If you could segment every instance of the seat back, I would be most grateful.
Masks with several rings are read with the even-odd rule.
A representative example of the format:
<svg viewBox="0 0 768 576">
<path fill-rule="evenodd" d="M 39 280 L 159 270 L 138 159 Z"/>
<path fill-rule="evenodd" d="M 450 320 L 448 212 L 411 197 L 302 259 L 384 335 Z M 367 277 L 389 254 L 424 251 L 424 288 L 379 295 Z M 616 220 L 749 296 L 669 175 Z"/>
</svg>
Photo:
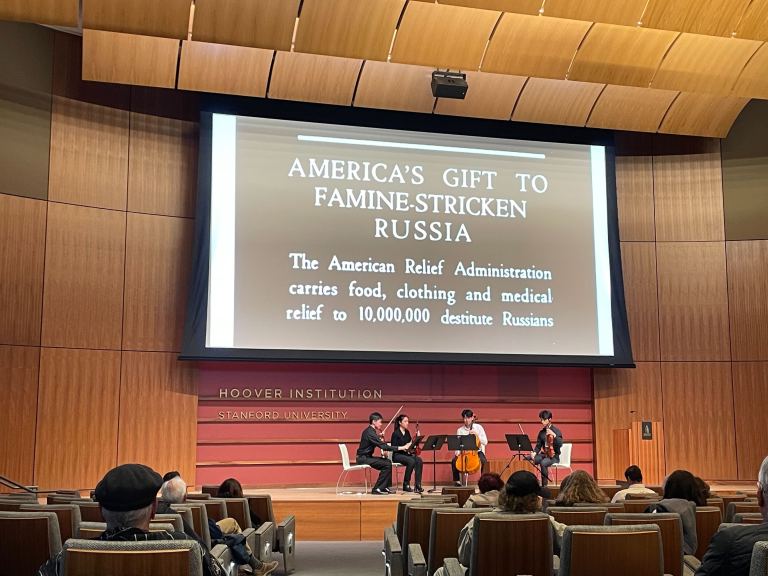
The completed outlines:
<svg viewBox="0 0 768 576">
<path fill-rule="evenodd" d="M 246 498 L 226 498 L 226 510 L 228 516 L 235 519 L 240 526 L 242 530 L 253 527 L 251 522 L 249 502 Z"/>
<path fill-rule="evenodd" d="M 565 467 L 570 467 L 571 463 L 572 443 L 564 443 L 561 447 L 560 455 L 559 460 L 559 465 Z"/>
<path fill-rule="evenodd" d="M 186 500 L 207 500 L 211 498 L 211 495 L 207 493 L 188 493 L 186 496 Z"/>
<path fill-rule="evenodd" d="M 18 498 L 0 498 L 0 511 L 9 512 L 18 512 L 23 504 L 28 501 Z"/>
<path fill-rule="evenodd" d="M 714 506 L 719 508 L 723 517 L 725 516 L 725 508 L 724 503 L 722 498 L 718 497 L 711 497 L 707 499 L 707 506 Z"/>
<path fill-rule="evenodd" d="M 559 576 L 607 576 L 619 573 L 630 573 L 627 568 L 631 567 L 631 574 L 641 574 L 645 576 L 662 576 L 664 572 L 662 541 L 659 527 L 653 523 L 621 526 L 572 526 L 566 527 L 561 548 Z"/>
<path fill-rule="evenodd" d="M 762 524 L 764 520 L 761 513 L 735 513 L 733 521 L 734 523 L 747 524 Z"/>
<path fill-rule="evenodd" d="M 108 574 L 112 576 L 133 576 L 139 574 L 143 576 L 202 576 L 203 572 L 200 546 L 194 540 L 121 542 L 74 539 L 65 543 L 64 568 L 64 576 L 91 576 L 95 574 Z"/>
<path fill-rule="evenodd" d="M 342 461 L 343 469 L 347 471 L 350 467 L 350 463 L 349 452 L 345 443 L 338 444 Z"/>
<path fill-rule="evenodd" d="M 546 512 L 559 522 L 568 525 L 582 525 L 603 526 L 605 517 L 608 512 L 608 508 L 600 506 L 594 506 L 590 507 L 549 507 Z"/>
<path fill-rule="evenodd" d="M 476 515 L 473 522 L 471 557 L 469 576 L 507 576 L 511 574 L 523 574 L 533 576 L 550 576 L 553 571 L 553 550 L 552 527 L 549 517 L 544 513 L 525 514 L 489 513 Z M 524 555 L 519 552 L 525 550 Z"/>
<path fill-rule="evenodd" d="M 476 509 L 450 508 L 441 508 L 432 509 L 430 521 L 429 542 L 427 557 L 428 575 L 431 576 L 439 567 L 443 565 L 444 559 L 456 556 L 459 535 L 463 527 L 480 511 Z"/>
<path fill-rule="evenodd" d="M 734 516 L 738 513 L 760 513 L 760 506 L 756 503 L 742 501 L 740 502 L 730 502 L 727 506 L 725 518 L 725 522 L 734 522 Z"/>
<path fill-rule="evenodd" d="M 590 503 L 575 503 L 573 508 L 593 508 L 597 507 L 606 509 L 610 512 L 616 513 L 620 513 L 625 512 L 624 503 L 622 502 L 618 502 L 616 503 L 602 503 L 598 504 Z"/>
<path fill-rule="evenodd" d="M 203 501 L 207 511 L 208 518 L 216 522 L 228 517 L 226 502 L 224 499 L 213 498 Z"/>
<path fill-rule="evenodd" d="M 430 508 L 436 508 L 453 502 L 445 502 L 444 500 L 430 499 L 413 499 L 411 500 L 402 500 L 398 502 L 395 525 L 396 533 L 398 539 L 402 544 L 403 538 L 403 530 L 406 506 L 422 506 Z"/>
<path fill-rule="evenodd" d="M 99 503 L 86 500 L 72 500 L 70 503 L 74 504 L 80 507 L 81 518 L 83 522 L 105 522 L 101 510 Z"/>
<path fill-rule="evenodd" d="M 209 494 L 213 498 L 219 497 L 218 496 L 219 485 L 209 485 L 203 484 L 201 490 L 202 494 Z"/>
<path fill-rule="evenodd" d="M 80 509 L 78 506 L 70 504 L 47 505 L 33 504 L 26 504 L 22 506 L 20 511 L 28 511 L 51 512 L 55 513 L 57 517 L 59 528 L 61 541 L 62 543 L 71 538 L 78 537 L 78 529 L 81 522 Z"/>
<path fill-rule="evenodd" d="M 749 576 L 768 576 L 768 541 L 759 541 L 754 544 L 751 559 Z"/>
<path fill-rule="evenodd" d="M 722 520 L 722 515 L 720 509 L 715 506 L 700 506 L 696 508 L 696 525 L 698 546 L 694 555 L 701 560 L 709 545 L 711 538 L 717 531 Z"/>
<path fill-rule="evenodd" d="M 452 487 L 442 487 L 442 495 L 448 495 L 452 494 L 456 495 L 459 507 L 463 507 L 466 502 L 472 494 L 475 494 L 476 490 L 474 486 L 462 487 Z"/>
<path fill-rule="evenodd" d="M 607 514 L 604 523 L 609 526 L 628 525 L 640 525 L 655 524 L 659 527 L 661 536 L 664 561 L 664 572 L 673 576 L 683 576 L 683 532 L 682 523 L 678 513 L 637 513 L 635 514 Z"/>
<path fill-rule="evenodd" d="M 264 522 L 268 521 L 275 523 L 275 518 L 272 503 L 271 495 L 267 494 L 261 494 L 257 495 L 247 495 L 246 498 L 248 502 L 249 509 Z"/>
<path fill-rule="evenodd" d="M 78 532 L 79 532 L 79 539 L 94 539 L 99 537 L 107 528 L 107 524 L 103 522 L 81 522 Z M 150 522 L 149 531 L 152 532 L 157 532 L 161 531 L 172 532 L 176 531 L 174 524 L 170 523 L 166 520 L 160 521 L 155 521 L 154 519 Z"/>
<path fill-rule="evenodd" d="M 162 523 L 169 524 L 173 526 L 173 530 L 177 532 L 184 532 L 183 528 L 183 524 L 181 515 L 177 513 L 167 513 L 165 514 L 156 514 L 150 523 L 154 524 L 158 524 Z"/>
<path fill-rule="evenodd" d="M 211 549 L 210 531 L 209 533 L 207 510 L 203 501 L 196 501 L 192 502 L 188 501 L 183 504 L 177 505 L 171 505 L 171 509 L 188 509 L 192 516 L 192 525 L 194 530 L 203 541 L 207 548 Z"/>
<path fill-rule="evenodd" d="M 628 493 L 624 496 L 626 500 L 646 500 L 657 501 L 661 499 L 661 496 L 657 494 L 637 493 Z"/>
<path fill-rule="evenodd" d="M 447 509 L 457 509 L 459 504 L 453 503 L 436 503 L 432 505 L 421 502 L 417 504 L 410 504 L 405 506 L 402 536 L 400 542 L 402 547 L 404 560 L 404 569 L 407 570 L 408 552 L 408 547 L 412 544 L 419 544 L 422 551 L 427 551 L 429 546 L 430 536 L 431 519 L 433 510 L 444 508 Z"/>
<path fill-rule="evenodd" d="M 71 503 L 74 501 L 93 501 L 89 498 L 83 498 L 78 495 L 80 494 L 69 494 L 56 493 L 52 494 L 48 494 L 45 501 L 49 504 L 66 504 Z"/>
<path fill-rule="evenodd" d="M 729 504 L 735 502 L 744 502 L 746 498 L 746 495 L 741 493 L 712 493 L 713 496 L 721 498 L 723 502 L 724 516 L 724 521 L 728 522 L 727 521 Z"/>
<path fill-rule="evenodd" d="M 648 507 L 654 504 L 659 500 L 655 499 L 640 499 L 634 500 L 624 500 L 624 506 L 625 512 L 630 513 L 644 513 Z"/>
<path fill-rule="evenodd" d="M 0 512 L 0 569 L 3 573 L 17 575 L 34 574 L 41 565 L 61 551 L 61 542 L 57 516 L 52 512 L 44 512 L 31 511 L 27 512 Z"/>
</svg>

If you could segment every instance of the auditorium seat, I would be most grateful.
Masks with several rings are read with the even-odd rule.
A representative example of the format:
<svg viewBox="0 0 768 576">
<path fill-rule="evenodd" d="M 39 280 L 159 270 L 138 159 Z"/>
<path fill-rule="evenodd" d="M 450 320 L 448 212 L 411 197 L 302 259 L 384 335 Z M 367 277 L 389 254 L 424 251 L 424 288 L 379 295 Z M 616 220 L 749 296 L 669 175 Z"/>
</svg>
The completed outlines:
<svg viewBox="0 0 768 576">
<path fill-rule="evenodd" d="M 246 538 L 246 540 L 251 548 L 254 555 L 261 560 L 266 562 L 271 560 L 273 549 L 273 544 L 276 538 L 276 528 L 273 522 L 264 522 L 256 529 L 250 528 L 242 531 Z"/>
<path fill-rule="evenodd" d="M 188 501 L 183 504 L 172 504 L 171 508 L 178 511 L 189 510 L 192 516 L 192 525 L 194 530 L 200 537 L 209 550 L 211 546 L 210 534 L 208 528 L 208 519 L 206 507 L 202 501 L 190 502 Z"/>
<path fill-rule="evenodd" d="M 361 493 L 344 491 L 344 480 L 349 472 L 360 470 L 364 471 L 365 493 L 368 493 L 369 481 L 369 474 L 371 467 L 366 464 L 358 464 L 352 465 L 350 461 L 349 452 L 345 443 L 338 444 L 342 461 L 342 471 L 337 481 L 336 490 L 336 495 L 345 494 Z"/>
<path fill-rule="evenodd" d="M 734 494 L 730 493 L 712 493 L 713 496 L 721 498 L 723 502 L 723 513 L 724 521 L 727 521 L 728 515 L 728 508 L 730 503 L 737 502 L 744 502 L 746 498 L 746 495 L 741 493 Z"/>
<path fill-rule="evenodd" d="M 455 495 L 450 495 L 445 498 L 430 498 L 403 500 L 399 501 L 397 506 L 396 519 L 393 526 L 398 539 L 402 540 L 403 534 L 403 527 L 405 511 L 406 506 L 411 505 L 422 505 L 434 508 L 445 503 L 457 503 L 452 500 L 457 496 Z M 446 499 L 450 497 L 450 501 Z"/>
<path fill-rule="evenodd" d="M 168 513 L 164 514 L 157 514 L 152 518 L 151 523 L 166 523 L 172 525 L 175 531 L 179 532 L 183 532 L 183 524 L 181 515 L 177 513 Z"/>
<path fill-rule="evenodd" d="M 604 508 L 611 512 L 618 513 L 625 512 L 624 502 L 618 502 L 616 503 L 602 503 L 598 504 L 590 503 L 575 503 L 573 507 L 578 509 L 579 508 L 589 507 L 590 508 L 595 507 Z"/>
<path fill-rule="evenodd" d="M 612 576 L 628 573 L 627 568 L 632 567 L 631 573 L 646 576 L 662 576 L 664 572 L 663 552 L 661 534 L 659 526 L 654 524 L 640 524 L 619 526 L 570 526 L 565 529 L 561 551 L 558 576 Z"/>
<path fill-rule="evenodd" d="M 763 520 L 762 513 L 747 512 L 745 513 L 738 513 L 734 514 L 733 523 L 749 524 L 762 524 Z"/>
<path fill-rule="evenodd" d="M 253 527 L 251 520 L 248 500 L 245 498 L 226 498 L 226 510 L 227 516 L 235 519 L 243 530 Z"/>
<path fill-rule="evenodd" d="M 78 494 L 72 494 L 55 493 L 47 495 L 46 500 L 47 504 L 67 504 L 74 501 L 83 501 L 89 502 L 93 501 L 89 498 L 83 498 Z"/>
<path fill-rule="evenodd" d="M 701 559 L 708 548 L 711 538 L 718 529 L 722 519 L 722 515 L 720 509 L 714 506 L 700 506 L 696 508 L 696 522 L 698 547 L 694 555 L 696 558 Z"/>
<path fill-rule="evenodd" d="M 24 504 L 19 511 L 33 511 L 52 512 L 56 514 L 59 526 L 61 541 L 62 543 L 71 538 L 78 537 L 78 528 L 81 522 L 80 509 L 78 506 L 67 504 L 49 505 L 31 504 Z"/>
<path fill-rule="evenodd" d="M 473 486 L 467 486 L 459 487 L 453 486 L 455 487 L 442 487 L 442 495 L 456 494 L 459 507 L 463 507 L 465 503 L 469 498 L 472 495 L 476 493 L 476 488 Z"/>
<path fill-rule="evenodd" d="M 657 494 L 643 494 L 637 493 L 633 494 L 629 493 L 625 495 L 625 500 L 645 500 L 658 501 L 663 497 Z"/>
<path fill-rule="evenodd" d="M 385 569 L 385 576 L 403 576 L 403 555 L 401 546 L 396 534 L 392 528 L 386 528 L 384 535 L 384 547 Z"/>
<path fill-rule="evenodd" d="M 203 501 L 208 514 L 208 518 L 216 522 L 228 517 L 226 502 L 224 499 L 212 498 Z"/>
<path fill-rule="evenodd" d="M 725 508 L 724 503 L 722 498 L 718 497 L 711 497 L 707 499 L 707 506 L 714 506 L 719 508 L 722 516 L 725 517 Z"/>
<path fill-rule="evenodd" d="M 602 506 L 578 507 L 549 507 L 546 512 L 557 521 L 567 525 L 603 525 L 608 509 Z"/>
<path fill-rule="evenodd" d="M 615 485 L 617 486 L 599 486 L 600 488 L 608 498 L 613 498 L 614 495 L 623 488 L 621 486 Z"/>
<path fill-rule="evenodd" d="M 0 569 L 5 574 L 14 575 L 33 575 L 44 562 L 53 557 L 61 551 L 62 545 L 57 516 L 52 512 L 44 512 L 30 511 L 28 512 L 0 512 Z"/>
<path fill-rule="evenodd" d="M 432 511 L 430 520 L 429 539 L 428 549 L 423 549 L 418 545 L 410 544 L 408 555 L 410 576 L 417 576 L 422 573 L 431 576 L 444 562 L 444 558 L 456 557 L 458 540 L 462 528 L 480 511 L 476 509 L 455 509 L 437 508 Z M 423 570 L 416 561 L 411 551 L 414 546 L 418 546 L 419 552 L 424 559 Z"/>
<path fill-rule="evenodd" d="M 605 526 L 612 526 L 656 524 L 660 528 L 664 561 L 664 573 L 673 576 L 682 576 L 684 567 L 683 556 L 683 532 L 682 523 L 678 513 L 636 513 L 632 514 L 607 514 L 605 518 Z"/>
<path fill-rule="evenodd" d="M 186 500 L 207 500 L 211 498 L 211 495 L 207 493 L 188 493 L 186 496 Z"/>
<path fill-rule="evenodd" d="M 208 494 L 213 498 L 217 498 L 218 494 L 219 485 L 206 485 L 204 484 L 201 489 L 202 494 Z"/>
<path fill-rule="evenodd" d="M 406 557 L 403 569 L 407 569 L 407 557 L 409 553 L 409 546 L 412 544 L 418 544 L 421 551 L 428 550 L 430 539 L 430 533 L 432 513 L 434 510 L 445 509 L 459 509 L 457 503 L 438 503 L 433 506 L 425 505 L 421 501 L 417 504 L 410 504 L 405 507 L 402 532 L 401 545 L 403 552 Z"/>
<path fill-rule="evenodd" d="M 105 521 L 102 515 L 99 503 L 88 500 L 72 500 L 68 503 L 74 504 L 80 507 L 81 518 L 83 522 L 103 522 Z"/>
<path fill-rule="evenodd" d="M 724 522 L 734 522 L 735 513 L 760 513 L 760 507 L 757 503 L 739 502 L 730 502 L 727 506 Z"/>
<path fill-rule="evenodd" d="M 271 496 L 268 494 L 260 495 L 246 495 L 249 508 L 263 521 L 271 522 L 276 525 L 276 538 L 273 542 L 273 550 L 280 553 L 283 558 L 283 574 L 289 574 L 295 570 L 295 549 L 296 519 L 294 515 L 288 516 L 278 523 L 274 514 Z"/>
<path fill-rule="evenodd" d="M 20 510 L 21 506 L 22 506 L 29 501 L 21 499 L 4 498 L 0 498 L 0 511 L 12 512 L 16 512 Z"/>
<path fill-rule="evenodd" d="M 648 507 L 659 501 L 655 499 L 639 499 L 637 500 L 624 500 L 624 506 L 625 512 L 630 513 L 644 513 Z"/>
<path fill-rule="evenodd" d="M 99 537 L 107 528 L 107 524 L 103 522 L 81 522 L 78 528 L 79 539 L 93 539 Z M 160 522 L 151 521 L 149 531 L 152 532 L 161 531 L 174 532 L 175 528 L 174 525 L 166 521 Z"/>
<path fill-rule="evenodd" d="M 16 493 L 0 493 L 0 498 L 5 499 L 19 499 L 27 501 L 31 500 L 32 501 L 37 502 L 38 498 L 36 493 L 30 492 L 20 492 Z"/>
<path fill-rule="evenodd" d="M 749 576 L 768 576 L 768 541 L 764 541 L 760 542 L 756 542 L 753 548 Z"/>
</svg>

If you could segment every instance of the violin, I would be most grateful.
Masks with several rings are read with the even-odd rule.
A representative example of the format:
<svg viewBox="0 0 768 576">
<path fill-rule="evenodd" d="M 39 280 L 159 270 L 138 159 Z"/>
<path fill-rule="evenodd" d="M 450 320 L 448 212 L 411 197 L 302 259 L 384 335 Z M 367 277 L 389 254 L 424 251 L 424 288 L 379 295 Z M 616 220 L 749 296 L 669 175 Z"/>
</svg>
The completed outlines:
<svg viewBox="0 0 768 576">
<path fill-rule="evenodd" d="M 478 454 L 478 450 L 469 450 L 462 452 L 456 462 L 456 469 L 461 473 L 474 474 L 480 471 L 482 464 Z M 473 429 L 473 425 L 477 417 L 474 417 L 470 426 L 470 433 L 477 436 L 477 433 Z"/>
<path fill-rule="evenodd" d="M 382 442 L 386 443 L 385 436 L 386 431 L 393 422 L 402 411 L 404 407 L 402 404 L 395 414 L 390 420 L 384 429 L 377 431 L 377 435 Z M 382 454 L 389 451 L 381 450 Z"/>
<path fill-rule="evenodd" d="M 544 449 L 544 453 L 546 457 L 551 459 L 555 457 L 554 440 L 555 442 L 555 434 L 548 427 L 546 435 L 546 443 Z"/>
<path fill-rule="evenodd" d="M 409 448 L 408 453 L 412 455 L 418 456 L 422 453 L 422 449 L 420 445 L 413 445 L 411 446 L 413 447 Z M 417 439 L 420 435 L 419 428 L 419 424 L 417 420 L 416 429 L 416 437 Z"/>
</svg>

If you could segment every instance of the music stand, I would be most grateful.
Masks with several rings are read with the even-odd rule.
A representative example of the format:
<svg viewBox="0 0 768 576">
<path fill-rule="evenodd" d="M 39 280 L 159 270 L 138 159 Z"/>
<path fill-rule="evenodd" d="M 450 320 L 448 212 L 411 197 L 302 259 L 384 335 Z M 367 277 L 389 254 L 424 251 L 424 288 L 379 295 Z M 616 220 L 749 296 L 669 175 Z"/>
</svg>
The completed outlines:
<svg viewBox="0 0 768 576">
<path fill-rule="evenodd" d="M 466 435 L 450 435 L 447 437 L 449 450 L 460 451 L 460 454 L 458 458 L 464 458 L 467 451 L 477 451 L 478 449 L 477 437 L 473 434 L 468 434 Z M 466 487 L 468 480 L 468 473 L 464 472 L 465 481 L 464 484 Z"/>
<path fill-rule="evenodd" d="M 446 437 L 445 435 L 432 435 L 427 437 L 422 447 L 422 451 L 433 451 L 433 488 L 427 491 L 429 493 L 437 492 L 436 479 L 436 451 L 442 447 L 445 441 Z"/>
</svg>

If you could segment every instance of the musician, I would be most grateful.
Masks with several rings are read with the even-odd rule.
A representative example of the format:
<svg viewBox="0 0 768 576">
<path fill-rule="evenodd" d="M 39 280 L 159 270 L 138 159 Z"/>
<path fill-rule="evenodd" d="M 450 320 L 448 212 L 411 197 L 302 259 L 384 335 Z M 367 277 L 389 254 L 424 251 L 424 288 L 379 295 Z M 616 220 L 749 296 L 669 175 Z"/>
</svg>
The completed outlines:
<svg viewBox="0 0 768 576">
<path fill-rule="evenodd" d="M 413 446 L 408 453 L 400 452 L 393 453 L 393 462 L 405 465 L 405 471 L 402 489 L 405 492 L 412 492 L 410 485 L 410 480 L 413 472 L 415 469 L 416 476 L 415 491 L 421 493 L 425 491 L 421 485 L 423 462 L 422 458 L 414 453 Z M 390 444 L 394 447 L 403 446 L 407 444 L 412 444 L 412 438 L 409 431 L 409 417 L 405 414 L 400 414 L 395 421 L 396 425 L 391 436 Z M 417 424 L 417 436 L 419 435 Z"/>
<path fill-rule="evenodd" d="M 379 447 L 382 451 L 399 452 L 405 452 L 411 447 L 411 442 L 396 447 L 389 445 L 384 442 L 382 430 L 382 415 L 376 411 L 369 415 L 369 425 L 362 433 L 359 447 L 356 454 L 356 464 L 366 464 L 379 471 L 379 475 L 371 494 L 382 495 L 395 493 L 389 489 L 391 483 L 392 461 L 387 458 L 373 456 L 374 449 Z"/>
<path fill-rule="evenodd" d="M 485 449 L 488 442 L 486 434 L 483 427 L 475 422 L 476 417 L 471 409 L 464 409 L 461 414 L 464 424 L 457 429 L 456 435 L 465 435 L 474 434 L 477 438 L 478 452 L 478 456 L 481 462 L 481 467 L 486 465 L 487 460 L 485 454 Z M 456 486 L 461 486 L 460 477 L 460 473 L 456 466 L 457 460 L 461 455 L 461 451 L 456 451 L 451 463 L 453 475 L 453 481 Z"/>
<path fill-rule="evenodd" d="M 563 442 L 563 437 L 561 431 L 552 424 L 552 412 L 548 410 L 542 410 L 539 414 L 539 418 L 543 427 L 538 434 L 537 441 L 533 455 L 535 464 L 540 466 L 542 481 L 542 486 L 546 486 L 549 481 L 548 469 L 553 463 L 558 463 Z M 552 443 L 554 451 L 554 456 L 550 458 L 547 454 L 548 442 L 548 437 L 552 437 Z"/>
</svg>

